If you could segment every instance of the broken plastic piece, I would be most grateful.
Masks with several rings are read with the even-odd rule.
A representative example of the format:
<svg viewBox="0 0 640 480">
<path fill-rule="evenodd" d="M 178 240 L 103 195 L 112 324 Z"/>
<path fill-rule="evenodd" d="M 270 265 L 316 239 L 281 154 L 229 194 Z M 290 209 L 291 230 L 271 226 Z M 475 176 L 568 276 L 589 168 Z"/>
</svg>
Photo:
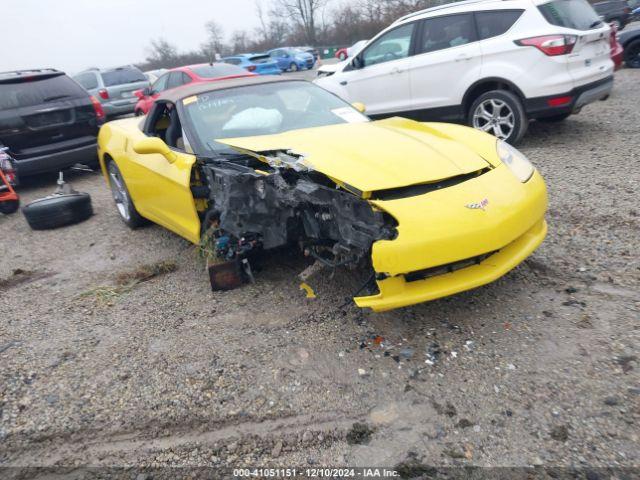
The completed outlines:
<svg viewBox="0 0 640 480">
<path fill-rule="evenodd" d="M 240 287 L 243 283 L 241 271 L 241 265 L 240 260 L 236 259 L 234 260 L 209 265 L 208 269 L 212 291 L 225 290 L 229 290 Z"/>
<path fill-rule="evenodd" d="M 306 282 L 302 282 L 299 287 L 300 289 L 305 291 L 306 295 L 306 298 L 312 298 L 310 299 L 316 298 L 315 292 L 314 291 L 311 286 L 309 286 Z"/>
</svg>

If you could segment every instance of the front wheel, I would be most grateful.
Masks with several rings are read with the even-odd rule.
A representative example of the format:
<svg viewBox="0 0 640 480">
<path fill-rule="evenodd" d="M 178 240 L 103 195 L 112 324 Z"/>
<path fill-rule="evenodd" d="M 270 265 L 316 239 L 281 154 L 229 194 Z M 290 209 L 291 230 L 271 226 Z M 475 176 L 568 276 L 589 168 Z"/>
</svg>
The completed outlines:
<svg viewBox="0 0 640 480">
<path fill-rule="evenodd" d="M 508 143 L 515 144 L 519 142 L 528 128 L 528 120 L 521 101 L 514 93 L 504 90 L 494 90 L 485 93 L 478 97 L 472 104 L 468 114 L 468 124 L 477 129 L 487 132 Z"/>
<path fill-rule="evenodd" d="M 113 198 L 115 202 L 117 210 L 125 224 L 130 228 L 134 229 L 148 222 L 137 212 L 133 203 L 121 173 L 118 167 L 114 161 L 109 161 L 108 168 L 109 182 Z"/>
<path fill-rule="evenodd" d="M 624 57 L 627 67 L 632 68 L 640 68 L 640 39 L 632 41 L 629 45 L 627 45 L 624 51 Z"/>
<path fill-rule="evenodd" d="M 299 70 L 299 68 L 297 64 L 293 62 L 290 65 L 290 71 L 295 72 Z"/>
</svg>

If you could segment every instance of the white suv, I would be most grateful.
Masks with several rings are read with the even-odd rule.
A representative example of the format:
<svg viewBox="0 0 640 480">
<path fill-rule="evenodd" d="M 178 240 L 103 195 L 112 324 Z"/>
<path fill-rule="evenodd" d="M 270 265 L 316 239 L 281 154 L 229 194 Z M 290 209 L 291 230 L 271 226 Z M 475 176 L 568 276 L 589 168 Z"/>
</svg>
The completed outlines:
<svg viewBox="0 0 640 480">
<path fill-rule="evenodd" d="M 363 102 L 372 118 L 398 115 L 423 120 L 437 120 L 465 122 L 511 143 L 519 141 L 526 131 L 530 118 L 545 121 L 561 121 L 585 105 L 608 96 L 613 86 L 613 63 L 610 57 L 609 26 L 601 21 L 591 6 L 584 0 L 471 0 L 432 8 L 403 17 L 372 39 L 356 57 L 338 65 L 334 72 L 316 79 L 316 83 L 351 102 Z"/>
</svg>

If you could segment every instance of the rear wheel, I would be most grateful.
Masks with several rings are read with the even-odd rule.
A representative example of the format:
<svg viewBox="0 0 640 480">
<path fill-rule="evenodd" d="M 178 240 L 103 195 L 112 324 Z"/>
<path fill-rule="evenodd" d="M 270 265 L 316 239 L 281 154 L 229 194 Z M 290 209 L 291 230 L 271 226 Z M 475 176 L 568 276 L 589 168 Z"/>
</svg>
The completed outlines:
<svg viewBox="0 0 640 480">
<path fill-rule="evenodd" d="M 568 118 L 571 114 L 572 113 L 562 113 L 564 114 L 559 114 L 557 115 L 540 118 L 536 119 L 540 122 L 545 123 L 553 123 L 562 121 Z"/>
<path fill-rule="evenodd" d="M 633 41 L 627 45 L 624 51 L 624 57 L 627 67 L 632 68 L 640 68 L 640 39 L 638 39 Z"/>
<path fill-rule="evenodd" d="M 132 201 L 124 180 L 118 167 L 114 161 L 110 161 L 107 166 L 109 178 L 109 182 L 117 210 L 125 224 L 131 228 L 134 229 L 146 223 L 146 220 L 137 211 Z"/>
<path fill-rule="evenodd" d="M 515 144 L 521 140 L 528 127 L 528 120 L 521 101 L 514 93 L 504 90 L 493 90 L 480 95 L 472 104 L 468 116 L 468 123 L 475 128 L 491 134 L 511 144 Z"/>
<path fill-rule="evenodd" d="M 299 70 L 299 69 L 298 65 L 294 62 L 293 61 L 290 65 L 290 71 L 295 72 Z"/>
</svg>

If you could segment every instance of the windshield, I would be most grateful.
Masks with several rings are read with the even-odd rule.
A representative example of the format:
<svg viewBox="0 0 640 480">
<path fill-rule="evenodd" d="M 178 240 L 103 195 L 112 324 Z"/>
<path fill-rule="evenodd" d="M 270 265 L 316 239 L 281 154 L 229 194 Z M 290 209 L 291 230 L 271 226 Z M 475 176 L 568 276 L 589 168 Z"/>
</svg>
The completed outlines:
<svg viewBox="0 0 640 480">
<path fill-rule="evenodd" d="M 126 67 L 104 72 L 103 71 L 102 76 L 104 84 L 107 87 L 118 85 L 141 82 L 146 82 L 147 80 L 146 76 L 139 70 L 136 68 Z"/>
<path fill-rule="evenodd" d="M 366 122 L 368 118 L 334 95 L 313 84 L 302 81 L 288 81 L 246 86 L 209 92 L 186 98 L 182 102 L 188 123 L 192 125 L 192 131 L 198 143 L 211 152 L 233 151 L 227 146 L 214 141 L 220 139 L 275 134 L 291 130 L 347 123 Z"/>
</svg>

